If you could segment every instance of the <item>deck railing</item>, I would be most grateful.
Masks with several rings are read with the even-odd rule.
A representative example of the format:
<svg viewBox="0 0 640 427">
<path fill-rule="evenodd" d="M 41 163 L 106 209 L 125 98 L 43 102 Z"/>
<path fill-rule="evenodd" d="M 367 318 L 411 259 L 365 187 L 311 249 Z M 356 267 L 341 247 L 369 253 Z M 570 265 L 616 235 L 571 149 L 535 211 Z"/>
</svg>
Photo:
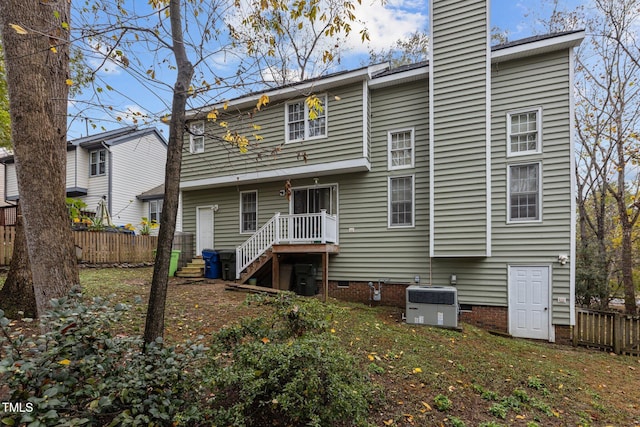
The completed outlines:
<svg viewBox="0 0 640 427">
<path fill-rule="evenodd" d="M 313 213 L 284 215 L 277 213 L 247 240 L 236 249 L 236 279 L 240 278 L 240 273 L 275 244 L 288 243 L 292 244 L 303 243 L 337 243 L 337 216 L 328 214 L 323 210 L 319 213 Z"/>
</svg>

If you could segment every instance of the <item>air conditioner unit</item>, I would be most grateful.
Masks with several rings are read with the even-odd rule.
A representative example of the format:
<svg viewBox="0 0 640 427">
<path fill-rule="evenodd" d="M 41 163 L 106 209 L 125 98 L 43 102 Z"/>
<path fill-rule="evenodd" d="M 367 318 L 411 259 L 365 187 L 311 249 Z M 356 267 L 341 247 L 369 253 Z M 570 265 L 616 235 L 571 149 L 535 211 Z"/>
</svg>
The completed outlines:
<svg viewBox="0 0 640 427">
<path fill-rule="evenodd" d="M 458 326 L 458 311 L 457 288 L 449 286 L 434 286 L 412 285 L 406 288 L 406 322 L 410 324 L 421 324 L 457 328 Z"/>
</svg>

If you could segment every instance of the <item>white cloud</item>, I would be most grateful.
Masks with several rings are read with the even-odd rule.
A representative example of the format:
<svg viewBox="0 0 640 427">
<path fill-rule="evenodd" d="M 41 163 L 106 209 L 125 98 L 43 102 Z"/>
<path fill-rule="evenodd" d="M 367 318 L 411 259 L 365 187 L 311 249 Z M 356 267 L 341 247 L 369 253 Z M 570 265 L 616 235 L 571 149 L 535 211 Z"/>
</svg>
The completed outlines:
<svg viewBox="0 0 640 427">
<path fill-rule="evenodd" d="M 356 7 L 355 12 L 357 19 L 364 22 L 370 37 L 370 42 L 363 44 L 358 37 L 349 37 L 348 47 L 358 53 L 368 52 L 369 48 L 376 50 L 386 49 L 393 45 L 396 41 L 418 30 L 425 30 L 428 25 L 427 5 L 425 1 L 415 0 L 391 0 L 384 3 L 372 0 Z M 360 27 L 354 32 L 359 35 Z"/>
</svg>

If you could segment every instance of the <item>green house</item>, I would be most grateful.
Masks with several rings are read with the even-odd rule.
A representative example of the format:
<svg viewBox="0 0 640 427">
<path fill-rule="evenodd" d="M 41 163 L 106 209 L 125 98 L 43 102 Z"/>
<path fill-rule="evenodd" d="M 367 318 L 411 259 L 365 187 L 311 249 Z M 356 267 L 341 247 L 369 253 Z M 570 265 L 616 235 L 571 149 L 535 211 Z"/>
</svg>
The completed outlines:
<svg viewBox="0 0 640 427">
<path fill-rule="evenodd" d="M 568 339 L 570 326 L 574 324 L 575 224 L 573 133 L 573 49 L 583 41 L 584 31 L 570 32 L 534 37 L 491 47 L 489 43 L 488 6 L 486 1 L 432 0 L 431 10 L 431 51 L 429 61 L 393 69 L 386 63 L 337 73 L 190 111 L 181 176 L 183 230 L 196 234 L 196 253 L 208 248 L 236 252 L 230 280 L 244 282 L 254 277 L 260 285 L 294 289 L 301 277 L 318 280 L 317 291 L 327 296 L 371 303 L 376 289 L 375 303 L 404 306 L 406 287 L 417 284 L 456 286 L 461 319 L 516 336 L 554 341 Z M 295 270 L 312 264 L 314 272 Z"/>
</svg>

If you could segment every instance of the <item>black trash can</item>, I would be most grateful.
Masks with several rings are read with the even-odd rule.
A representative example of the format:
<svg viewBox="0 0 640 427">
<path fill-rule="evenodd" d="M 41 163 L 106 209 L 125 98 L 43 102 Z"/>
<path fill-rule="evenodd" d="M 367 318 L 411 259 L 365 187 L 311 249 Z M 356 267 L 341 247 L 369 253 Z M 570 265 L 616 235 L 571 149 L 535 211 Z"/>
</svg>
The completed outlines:
<svg viewBox="0 0 640 427">
<path fill-rule="evenodd" d="M 205 270 L 204 277 L 211 279 L 215 279 L 220 278 L 220 263 L 219 256 L 218 252 L 212 249 L 203 249 L 202 254 L 203 259 L 205 263 Z"/>
<path fill-rule="evenodd" d="M 228 281 L 234 281 L 236 278 L 236 253 L 235 249 L 225 249 L 218 251 L 221 265 L 221 275 L 223 280 Z"/>
<path fill-rule="evenodd" d="M 295 264 L 294 268 L 296 284 L 295 290 L 297 294 L 304 296 L 314 296 L 317 292 L 316 278 L 315 277 L 316 273 L 315 268 L 313 264 Z"/>
</svg>

